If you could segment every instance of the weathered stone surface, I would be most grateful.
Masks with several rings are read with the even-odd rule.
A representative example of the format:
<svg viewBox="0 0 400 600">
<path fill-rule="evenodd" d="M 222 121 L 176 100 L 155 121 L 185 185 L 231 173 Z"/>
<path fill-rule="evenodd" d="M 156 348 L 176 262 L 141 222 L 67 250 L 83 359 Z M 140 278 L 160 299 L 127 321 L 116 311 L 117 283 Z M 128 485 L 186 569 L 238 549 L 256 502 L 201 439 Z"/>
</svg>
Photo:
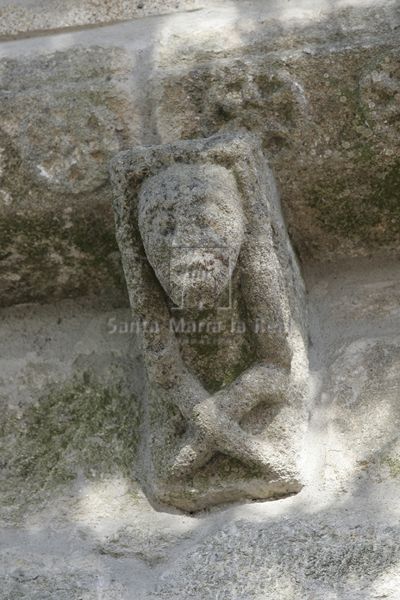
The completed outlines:
<svg viewBox="0 0 400 600">
<path fill-rule="evenodd" d="M 141 476 L 145 490 L 153 501 L 193 511 L 215 504 L 243 498 L 269 498 L 299 491 L 303 481 L 298 465 L 305 422 L 304 406 L 307 396 L 306 319 L 303 282 L 286 234 L 274 181 L 255 137 L 233 134 L 163 146 L 138 148 L 121 154 L 112 163 L 117 233 L 134 318 L 140 325 L 139 343 L 143 361 L 142 385 L 138 393 L 143 403 L 142 467 Z"/>
<path fill-rule="evenodd" d="M 347 1 L 332 7 L 325 3 L 300 2 L 295 7 L 276 2 L 236 2 L 187 13 L 147 19 L 96 29 L 0 44 L 1 103 L 0 154 L 0 273 L 1 305 L 99 292 L 105 287 L 121 291 L 121 281 L 115 279 L 115 246 L 107 168 L 108 161 L 115 151 L 142 144 L 164 143 L 243 127 L 259 135 L 278 180 L 289 231 L 303 262 L 350 255 L 365 255 L 372 251 L 395 252 L 399 240 L 397 204 L 398 188 L 398 8 L 395 2 L 372 3 L 366 0 Z"/>
<path fill-rule="evenodd" d="M 314 333 L 318 348 L 317 364 L 326 371 L 321 385 L 322 403 L 325 408 L 326 444 L 326 467 L 324 477 L 325 485 L 354 491 L 354 481 L 362 488 L 372 481 L 380 483 L 386 479 L 395 481 L 399 473 L 400 456 L 399 435 L 399 343 L 398 326 L 399 310 L 398 301 L 399 287 L 398 264 L 387 260 L 360 259 L 355 263 L 339 263 L 329 269 L 315 271 L 310 278 L 316 322 L 320 324 Z"/>
<path fill-rule="evenodd" d="M 49 31 L 60 30 L 80 27 L 95 26 L 152 15 L 165 14 L 178 11 L 197 9 L 207 4 L 207 0 L 108 0 L 100 2 L 96 0 L 70 0 L 66 3 L 62 1 L 43 0 L 0 0 L 0 38 L 7 39 L 23 35 L 29 35 L 39 32 L 45 33 Z"/>
<path fill-rule="evenodd" d="M 165 143 L 180 138 L 197 138 L 242 127 L 261 136 L 263 144 L 279 183 L 284 208 L 293 242 L 304 261 L 330 259 L 337 256 L 366 255 L 373 251 L 397 252 L 400 237 L 398 208 L 399 182 L 399 164 L 400 82 L 398 38 L 374 40 L 353 34 L 344 37 L 340 27 L 335 32 L 328 20 L 326 39 L 312 40 L 311 32 L 295 30 L 300 39 L 284 42 L 285 37 L 271 39 L 261 33 L 240 57 L 221 55 L 217 48 L 210 48 L 209 53 L 191 46 L 189 56 L 168 73 L 167 67 L 155 89 L 155 111 L 160 138 Z M 173 63 L 171 50 L 167 58 Z"/>
<path fill-rule="evenodd" d="M 0 135 L 1 157 L 0 182 L 0 284 L 1 304 L 99 292 L 112 288 L 122 289 L 113 224 L 107 166 L 109 158 L 128 141 L 133 142 L 136 134 L 131 98 L 123 88 L 131 62 L 125 53 L 118 49 L 96 49 L 92 48 L 53 53 L 42 56 L 8 59 L 1 63 L 1 120 Z"/>
<path fill-rule="evenodd" d="M 227 600 L 347 600 L 398 599 L 400 586 L 399 523 L 399 280 L 398 262 L 364 259 L 360 255 L 398 253 L 398 159 L 399 143 L 398 2 L 359 0 L 276 2 L 224 2 L 207 10 L 72 32 L 0 44 L 1 103 L 0 268 L 1 305 L 109 290 L 113 293 L 94 308 L 88 300 L 0 309 L 0 521 L 0 599 L 208 600 L 218 597 Z M 136 324 L 126 312 L 110 308 L 121 303 L 122 278 L 114 282 L 116 251 L 107 164 L 115 150 L 234 130 L 240 126 L 257 134 L 277 175 L 290 231 L 304 263 L 351 255 L 359 258 L 305 270 L 311 309 L 311 378 L 315 388 L 299 469 L 305 486 L 300 494 L 284 500 L 238 505 L 229 510 L 187 516 L 154 511 L 135 482 L 139 413 L 131 388 L 140 389 L 140 367 L 129 351 L 130 332 L 136 337 Z M 3 2 L 0 29 L 5 36 L 52 27 L 68 28 L 121 18 L 114 8 L 142 13 L 155 6 L 117 3 L 76 3 Z M 237 376 L 229 367 L 243 359 L 233 339 L 197 362 L 186 343 L 185 359 L 197 368 L 198 377 L 214 372 L 213 389 Z M 163 182 L 154 178 L 154 190 Z"/>
<path fill-rule="evenodd" d="M 394 540 L 399 534 L 398 527 L 368 527 L 360 534 L 359 518 L 338 523 L 336 513 L 325 512 L 306 517 L 288 518 L 284 521 L 252 522 L 248 520 L 239 520 L 208 536 L 181 559 L 176 561 L 174 573 L 166 573 L 157 591 L 147 597 L 157 599 L 189 598 L 204 600 L 214 597 L 229 598 L 246 598 L 257 600 L 303 600 L 308 597 L 317 600 L 342 598 L 348 600 L 365 600 L 369 591 L 374 594 L 394 591 L 396 583 L 385 580 L 385 575 L 398 566 L 399 550 Z"/>
<path fill-rule="evenodd" d="M 242 205 L 234 176 L 229 170 L 220 165 L 188 164 L 167 167 L 144 181 L 139 194 L 138 213 L 139 230 L 147 257 L 166 293 L 178 307 L 204 308 L 213 306 L 229 284 L 243 243 L 245 226 Z"/>
<path fill-rule="evenodd" d="M 107 391 L 119 382 L 124 390 L 137 370 L 128 353 L 131 325 L 129 311 L 110 311 L 107 305 L 68 301 L 52 306 L 22 306 L 2 310 L 0 324 L 0 390 L 3 420 L 8 423 L 8 444 L 15 435 L 12 469 L 1 489 L 0 599 L 4 600 L 57 598 L 135 600 L 162 598 L 166 600 L 209 599 L 217 596 L 251 600 L 302 599 L 363 600 L 382 597 L 397 600 L 400 578 L 398 547 L 399 501 L 399 475 L 395 439 L 398 430 L 397 415 L 399 279 L 397 261 L 359 260 L 305 272 L 311 307 L 311 371 L 320 388 L 310 408 L 311 417 L 303 455 L 307 484 L 301 493 L 285 500 L 237 505 L 228 510 L 188 516 L 156 512 L 130 477 L 138 416 L 134 402 L 130 421 L 126 395 L 107 396 Z M 40 457 L 36 467 L 23 483 L 17 475 L 18 466 L 29 465 L 30 456 Z M 71 377 L 81 376 L 90 370 L 97 384 L 87 380 L 71 387 Z M 69 476 L 61 481 L 58 476 L 65 470 Z M 379 418 L 392 410 L 392 418 Z M 11 500 L 5 502 L 5 491 Z"/>
<path fill-rule="evenodd" d="M 121 473 L 130 474 L 137 443 L 137 405 L 131 391 L 133 375 L 128 358 L 129 335 L 114 335 L 114 328 L 108 319 L 123 320 L 126 310 L 111 311 L 104 301 L 94 305 L 86 299 L 76 304 L 65 301 L 61 306 L 41 306 L 26 305 L 2 311 L 1 318 L 0 365 L 0 406 L 2 417 L 0 425 L 0 444 L 1 452 L 0 489 L 1 519 L 5 526 L 21 521 L 44 502 L 63 494 L 65 485 L 80 478 L 94 479 Z M 120 456 L 116 461 L 115 452 Z"/>
<path fill-rule="evenodd" d="M 141 371 L 128 353 L 128 331 L 137 331 L 125 312 L 110 312 L 110 306 L 123 301 L 118 267 L 107 165 L 113 153 L 135 145 L 161 143 L 244 128 L 258 134 L 277 176 L 290 232 L 304 263 L 317 259 L 397 251 L 399 238 L 398 189 L 399 104 L 398 7 L 395 2 L 352 2 L 334 3 L 226 2 L 220 8 L 65 35 L 54 35 L 1 45 L 0 270 L 1 305 L 112 290 L 107 304 L 94 310 L 84 303 L 2 310 L 0 323 L 1 487 L 0 598 L 77 598 L 138 599 L 236 598 L 251 600 L 319 598 L 357 600 L 380 597 L 397 600 L 400 581 L 397 545 L 399 512 L 398 371 L 398 266 L 364 260 L 308 274 L 314 318 L 311 330 L 313 372 L 319 401 L 310 406 L 310 426 L 304 442 L 301 469 L 305 491 L 290 500 L 236 507 L 231 511 L 188 517 L 154 512 L 134 481 L 138 415 L 136 402 L 128 392 Z M 144 14 L 156 5 L 117 4 L 51 3 L 52 10 L 37 10 L 38 3 L 2 4 L 1 34 L 7 36 L 48 29 L 76 27 Z M 231 338 L 228 352 L 222 347 L 196 361 L 187 343 L 184 353 L 203 379 L 213 369 L 215 388 L 238 375 L 229 367 L 243 359 Z M 163 11 L 176 8 L 163 2 Z"/>
</svg>

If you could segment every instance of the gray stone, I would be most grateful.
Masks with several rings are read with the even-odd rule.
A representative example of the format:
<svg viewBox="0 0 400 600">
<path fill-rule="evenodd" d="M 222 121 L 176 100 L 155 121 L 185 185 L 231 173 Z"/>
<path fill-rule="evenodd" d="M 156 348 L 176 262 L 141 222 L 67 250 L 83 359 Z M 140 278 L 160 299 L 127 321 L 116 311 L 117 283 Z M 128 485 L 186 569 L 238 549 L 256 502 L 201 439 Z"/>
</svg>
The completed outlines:
<svg viewBox="0 0 400 600">
<path fill-rule="evenodd" d="M 93 293 L 110 290 L 124 302 L 115 237 L 112 230 L 111 194 L 108 185 L 107 161 L 124 145 L 124 139 L 135 140 L 134 125 L 127 125 L 125 117 L 131 102 L 126 93 L 116 89 L 116 82 L 110 83 L 111 74 L 117 76 L 121 86 L 131 63 L 125 53 L 118 50 L 75 49 L 69 53 L 58 52 L 47 55 L 2 61 L 1 121 L 0 134 L 1 159 L 0 176 L 0 253 L 1 265 L 0 284 L 2 305 L 19 302 Z"/>
<path fill-rule="evenodd" d="M 243 241 L 244 233 L 244 219 L 240 198 L 234 177 L 226 168 L 216 165 L 178 165 L 167 168 L 145 180 L 139 194 L 138 215 L 139 229 L 147 257 L 161 284 L 176 306 L 199 308 L 214 305 L 231 280 Z"/>
<path fill-rule="evenodd" d="M 162 142 L 167 143 L 179 138 L 190 139 L 243 128 L 259 135 L 279 184 L 284 211 L 292 241 L 303 261 L 321 261 L 352 256 L 364 256 L 376 251 L 396 254 L 400 238 L 397 199 L 399 191 L 399 87 L 400 83 L 398 38 L 380 39 L 379 44 L 348 36 L 345 43 L 336 44 L 327 40 L 316 48 L 306 39 L 298 40 L 302 50 L 277 51 L 264 33 L 253 37 L 252 56 L 219 57 L 216 49 L 204 57 L 204 49 L 191 48 L 193 53 L 180 68 L 164 69 L 154 87 L 157 128 Z"/>
<path fill-rule="evenodd" d="M 397 0 L 226 1 L 198 2 L 0 0 L 0 305 L 0 600 L 20 599 L 195 600 L 363 600 L 399 598 L 400 575 L 398 547 L 400 507 L 399 382 L 399 149 L 399 4 Z M 297 432 L 281 450 L 299 448 L 285 457 L 304 489 L 291 497 L 267 502 L 248 502 L 186 515 L 164 505 L 162 512 L 151 507 L 136 478 L 146 483 L 144 447 L 138 447 L 143 419 L 137 399 L 145 399 L 140 325 L 120 304 L 127 304 L 114 231 L 108 163 L 114 153 L 137 146 L 171 143 L 171 156 L 182 140 L 230 134 L 240 129 L 257 135 L 278 183 L 289 236 L 297 251 L 308 291 L 309 328 L 302 325 L 303 292 L 298 301 L 285 289 L 301 342 L 309 329 L 309 365 L 304 361 L 305 351 L 288 338 L 293 354 L 291 372 L 299 393 L 267 417 L 285 419 L 282 437 Z M 238 161 L 200 163 L 197 154 L 185 176 L 182 164 L 160 164 L 144 179 L 142 203 L 161 212 L 158 191 L 166 185 L 165 212 L 184 222 L 200 213 L 186 182 L 200 174 L 197 201 L 211 194 L 224 213 L 233 251 L 227 258 L 193 251 L 193 261 L 221 277 L 181 279 L 182 255 L 177 254 L 167 278 L 161 238 L 145 211 L 137 239 L 147 237 L 148 272 L 170 310 L 183 286 L 188 317 L 195 312 L 199 296 L 209 305 L 220 289 L 223 300 L 229 287 L 229 259 L 234 266 L 232 285 L 236 323 L 243 317 L 235 280 L 247 234 L 247 217 L 241 203 L 256 176 L 244 186 L 231 184 Z M 194 336 L 177 331 L 180 357 L 212 397 L 227 388 L 255 358 L 237 331 L 222 344 L 212 330 Z M 250 467 L 216 456 L 212 463 L 223 487 L 231 477 L 237 494 L 240 480 L 248 498 Z M 266 406 L 239 422 L 246 435 L 256 431 Z M 275 231 L 280 264 L 286 265 L 279 232 L 286 241 L 285 227 Z M 182 435 L 185 422 L 177 412 L 172 440 Z M 303 407 L 305 372 L 313 389 Z M 206 222 L 220 230 L 221 218 L 207 213 Z M 251 386 L 258 388 L 265 383 L 252 368 Z M 189 205 L 174 203 L 173 184 Z M 57 299 L 91 293 L 92 297 L 77 301 Z M 166 11 L 171 14 L 141 19 L 137 17 Z M 210 478 L 200 480 L 209 494 Z M 289 267 L 281 269 L 285 285 Z M 271 213 L 274 226 L 281 220 Z"/>
<path fill-rule="evenodd" d="M 356 486 L 363 489 L 373 482 L 378 483 L 387 480 L 395 482 L 400 472 L 399 423 L 400 418 L 398 402 L 399 344 L 398 328 L 399 310 L 398 301 L 399 287 L 398 266 L 396 262 L 386 260 L 360 259 L 354 263 L 340 262 L 323 271 L 316 269 L 308 279 L 313 300 L 314 320 L 320 324 L 314 333 L 318 355 L 310 360 L 325 371 L 321 385 L 321 405 L 325 414 L 326 439 L 324 485 L 330 488 L 346 490 L 354 494 Z"/>
<path fill-rule="evenodd" d="M 370 0 L 350 0 L 334 5 L 303 0 L 294 6 L 275 2 L 229 2 L 195 11 L 96 28 L 2 43 L 0 50 L 1 101 L 0 154 L 0 304 L 5 305 L 29 301 L 43 301 L 109 290 L 120 296 L 124 285 L 119 275 L 110 202 L 112 197 L 106 169 L 113 152 L 137 145 L 173 142 L 244 128 L 259 135 L 280 187 L 282 206 L 294 247 L 303 262 L 366 255 L 371 252 L 396 253 L 399 239 L 397 211 L 398 172 L 398 4 L 388 0 L 378 5 Z M 57 14 L 67 14 L 57 6 Z M 42 11 L 37 18 L 47 19 Z"/>
<path fill-rule="evenodd" d="M 287 600 L 322 599 L 364 600 L 369 597 L 369 592 L 379 594 L 379 580 L 383 574 L 398 565 L 399 551 L 395 539 L 399 534 L 398 527 L 366 527 L 360 536 L 359 521 L 344 518 L 340 525 L 333 513 L 327 512 L 307 517 L 288 518 L 284 521 L 251 522 L 247 519 L 237 521 L 208 536 L 177 562 L 173 573 L 165 573 L 157 590 L 147 597 L 157 599 L 189 598 L 204 600 L 215 597 L 225 599 L 273 600 L 277 598 Z"/>
<path fill-rule="evenodd" d="M 144 405 L 141 476 L 145 489 L 153 501 L 191 510 L 238 499 L 275 497 L 298 491 L 303 485 L 298 463 L 305 422 L 304 410 L 307 388 L 306 324 L 303 283 L 285 231 L 273 177 L 266 164 L 256 137 L 234 134 L 164 146 L 138 148 L 121 154 L 112 163 L 117 233 L 134 318 L 141 323 L 140 342 L 144 368 L 142 376 L 145 386 L 138 392 Z"/>
<path fill-rule="evenodd" d="M 12 468 L 1 481 L 0 598 L 106 598 L 124 600 L 208 598 L 220 597 L 255 600 L 300 599 L 364 600 L 382 597 L 397 600 L 400 581 L 398 546 L 399 501 L 398 432 L 397 412 L 399 284 L 398 261 L 360 259 L 303 271 L 309 292 L 311 349 L 310 375 L 320 386 L 310 406 L 310 423 L 302 451 L 306 484 L 301 493 L 281 500 L 236 505 L 230 509 L 186 515 L 154 511 L 131 476 L 136 464 L 131 441 L 139 435 L 135 401 L 129 414 L 129 397 L 119 394 L 107 399 L 103 392 L 109 388 L 129 390 L 138 367 L 129 350 L 133 319 L 126 310 L 112 311 L 103 300 L 95 306 L 88 300 L 68 301 L 51 305 L 28 305 L 2 309 L 0 324 L 0 390 L 2 414 L 0 441 L 7 434 L 7 452 L 1 451 L 1 467 L 12 456 Z M 71 386 L 71 378 L 86 370 L 92 372 L 92 380 Z M 29 456 L 42 458 L 22 480 L 18 466 L 35 465 Z M 380 418 L 384 412 L 393 418 Z"/>
<path fill-rule="evenodd" d="M 72 29 L 81 27 L 96 26 L 152 15 L 167 14 L 172 12 L 198 9 L 208 2 L 203 0 L 111 0 L 100 2 L 93 0 L 69 0 L 67 4 L 61 1 L 45 0 L 13 0 L 12 4 L 9 0 L 0 0 L 0 39 L 10 39 L 20 36 L 27 36 L 40 32 L 47 33 L 48 31 Z"/>
</svg>

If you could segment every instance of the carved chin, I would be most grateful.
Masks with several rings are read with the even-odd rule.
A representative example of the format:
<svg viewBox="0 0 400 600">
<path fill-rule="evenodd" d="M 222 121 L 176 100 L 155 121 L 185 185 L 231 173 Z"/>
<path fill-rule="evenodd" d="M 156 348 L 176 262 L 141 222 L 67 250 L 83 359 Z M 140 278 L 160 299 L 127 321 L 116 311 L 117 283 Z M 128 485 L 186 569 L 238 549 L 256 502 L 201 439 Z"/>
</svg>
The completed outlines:
<svg viewBox="0 0 400 600">
<path fill-rule="evenodd" d="M 155 268 L 155 272 L 167 293 L 176 306 L 183 308 L 209 308 L 218 305 L 219 298 L 227 286 L 230 280 L 233 259 L 229 260 L 229 256 L 216 257 L 216 251 L 204 251 L 200 252 L 181 252 L 171 259 L 168 274 L 163 270 Z"/>
</svg>

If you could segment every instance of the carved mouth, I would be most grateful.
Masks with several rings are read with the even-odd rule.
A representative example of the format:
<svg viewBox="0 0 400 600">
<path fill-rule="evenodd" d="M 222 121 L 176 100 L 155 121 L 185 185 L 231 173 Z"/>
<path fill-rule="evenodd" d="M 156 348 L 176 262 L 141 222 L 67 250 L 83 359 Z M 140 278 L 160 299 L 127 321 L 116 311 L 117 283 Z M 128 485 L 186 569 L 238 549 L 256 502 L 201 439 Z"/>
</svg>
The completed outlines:
<svg viewBox="0 0 400 600">
<path fill-rule="evenodd" d="M 190 305 L 207 304 L 212 304 L 220 295 L 229 281 L 231 273 L 229 268 L 230 262 L 229 257 L 225 256 L 220 257 L 210 253 L 210 256 L 179 257 L 177 261 L 171 261 L 171 266 L 169 286 L 169 292 L 172 299 L 180 304 L 184 302 Z"/>
</svg>

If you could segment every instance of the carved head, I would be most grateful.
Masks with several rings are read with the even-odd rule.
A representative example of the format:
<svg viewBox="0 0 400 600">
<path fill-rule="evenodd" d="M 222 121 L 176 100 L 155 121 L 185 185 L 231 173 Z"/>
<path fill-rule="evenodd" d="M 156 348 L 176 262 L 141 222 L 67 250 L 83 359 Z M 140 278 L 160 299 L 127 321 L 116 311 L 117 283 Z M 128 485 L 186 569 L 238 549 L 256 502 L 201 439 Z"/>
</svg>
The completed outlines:
<svg viewBox="0 0 400 600">
<path fill-rule="evenodd" d="M 234 176 L 224 167 L 210 164 L 202 165 L 175 164 L 147 179 L 143 184 L 139 194 L 138 217 L 139 227 L 147 257 L 162 286 L 175 304 L 187 307 L 200 307 L 213 305 L 226 287 L 237 261 L 244 235 L 244 221 L 240 197 Z"/>
</svg>

